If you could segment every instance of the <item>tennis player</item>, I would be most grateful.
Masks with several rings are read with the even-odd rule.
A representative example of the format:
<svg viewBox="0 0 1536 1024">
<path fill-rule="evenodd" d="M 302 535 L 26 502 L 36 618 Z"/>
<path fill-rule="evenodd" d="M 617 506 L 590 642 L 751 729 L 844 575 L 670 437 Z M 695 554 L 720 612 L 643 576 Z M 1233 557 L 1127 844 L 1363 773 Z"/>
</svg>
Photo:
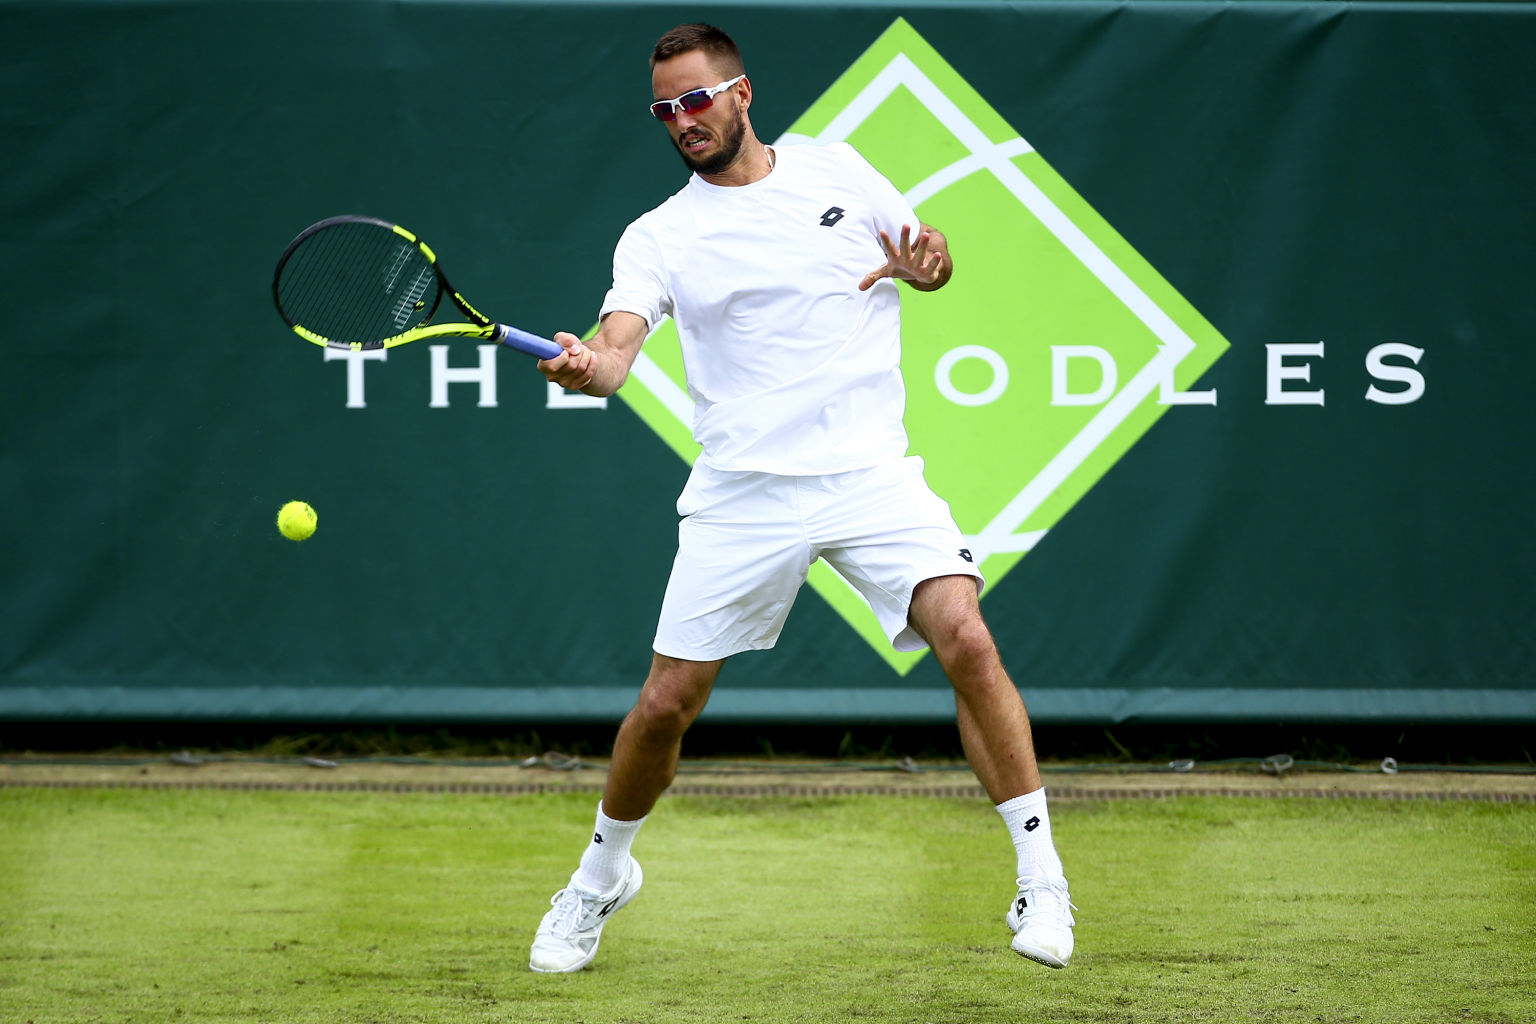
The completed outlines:
<svg viewBox="0 0 1536 1024">
<path fill-rule="evenodd" d="M 1074 921 L 1062 865 L 1055 850 L 1026 711 L 978 609 L 981 576 L 945 503 L 926 487 L 921 459 L 907 456 L 897 280 L 916 291 L 934 291 L 949 282 L 954 266 L 944 234 L 919 221 L 901 193 L 847 144 L 767 147 L 749 121 L 754 90 L 734 41 L 713 26 L 689 23 L 664 34 L 651 53 L 653 113 L 692 174 L 681 191 L 628 226 L 615 248 L 613 282 L 600 311 L 601 327 L 585 345 L 569 332 L 553 336 L 565 353 L 537 365 L 550 381 L 592 396 L 610 396 L 621 387 L 649 331 L 670 314 L 679 331 L 700 454 L 681 496 L 678 552 L 661 608 L 650 673 L 617 736 L 593 835 L 569 884 L 555 895 L 532 944 L 530 967 L 541 972 L 579 971 L 594 959 L 605 922 L 639 892 L 643 876 L 630 845 L 678 766 L 681 737 L 704 707 L 724 659 L 740 651 L 772 648 L 811 563 L 823 557 L 866 597 L 896 650 L 931 649 L 955 690 L 958 724 L 968 761 L 1001 814 L 1017 850 L 1016 894 L 1005 916 L 1015 952 L 1045 965 L 1063 968 L 1072 954 Z"/>
</svg>

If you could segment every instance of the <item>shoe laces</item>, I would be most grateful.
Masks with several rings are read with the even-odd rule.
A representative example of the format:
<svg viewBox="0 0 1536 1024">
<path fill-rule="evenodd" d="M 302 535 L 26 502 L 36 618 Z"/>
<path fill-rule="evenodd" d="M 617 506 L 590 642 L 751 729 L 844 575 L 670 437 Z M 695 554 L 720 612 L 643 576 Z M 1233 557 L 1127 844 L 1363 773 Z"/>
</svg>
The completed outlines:
<svg viewBox="0 0 1536 1024">
<path fill-rule="evenodd" d="M 1073 920 L 1071 912 L 1080 909 L 1071 902 L 1068 886 L 1064 879 L 1053 880 L 1030 876 L 1020 876 L 1016 880 L 1019 891 L 1029 891 L 1033 896 L 1021 917 L 1043 910 L 1047 906 L 1052 906 L 1057 914 L 1067 918 L 1070 924 Z"/>
<path fill-rule="evenodd" d="M 561 938 L 569 938 L 578 930 L 584 915 L 585 903 L 582 893 L 572 887 L 567 887 L 556 893 L 551 899 L 552 908 L 547 917 L 549 931 L 555 936 Z"/>
</svg>

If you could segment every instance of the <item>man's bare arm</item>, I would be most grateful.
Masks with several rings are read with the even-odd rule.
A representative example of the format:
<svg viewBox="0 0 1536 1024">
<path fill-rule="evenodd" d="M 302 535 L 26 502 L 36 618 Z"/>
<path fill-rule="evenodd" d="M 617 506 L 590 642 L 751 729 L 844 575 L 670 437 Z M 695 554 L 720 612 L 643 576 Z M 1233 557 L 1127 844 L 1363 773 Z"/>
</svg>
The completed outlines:
<svg viewBox="0 0 1536 1024">
<path fill-rule="evenodd" d="M 572 333 L 558 331 L 552 338 L 566 351 L 553 359 L 538 362 L 537 366 L 549 380 L 567 389 L 598 397 L 611 396 L 623 385 L 649 331 L 646 319 L 634 313 L 616 311 L 604 316 L 597 332 L 584 344 Z"/>
</svg>

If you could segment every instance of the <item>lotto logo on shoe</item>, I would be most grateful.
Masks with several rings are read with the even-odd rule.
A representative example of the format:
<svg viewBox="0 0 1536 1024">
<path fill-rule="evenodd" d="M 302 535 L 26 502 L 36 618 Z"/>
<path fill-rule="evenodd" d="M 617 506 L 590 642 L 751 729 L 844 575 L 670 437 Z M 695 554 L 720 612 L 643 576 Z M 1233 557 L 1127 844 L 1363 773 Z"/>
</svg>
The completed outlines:
<svg viewBox="0 0 1536 1024">
<path fill-rule="evenodd" d="M 993 585 L 1012 570 L 1172 405 L 1213 405 L 1214 392 L 1188 391 L 1228 348 L 1228 342 L 1114 230 L 905 20 L 897 19 L 776 142 L 850 143 L 901 190 L 920 218 L 946 232 L 961 263 L 951 283 L 931 294 L 902 291 L 903 361 L 911 451 L 925 459 L 927 482 L 949 503 L 973 561 Z M 675 327 L 665 320 L 648 340 L 620 397 L 687 462 L 697 456 Z M 807 577 L 811 586 L 901 675 L 909 672 L 925 654 L 894 652 L 863 599 L 822 562 Z M 833 208 L 821 220 L 830 227 L 843 212 Z"/>
</svg>

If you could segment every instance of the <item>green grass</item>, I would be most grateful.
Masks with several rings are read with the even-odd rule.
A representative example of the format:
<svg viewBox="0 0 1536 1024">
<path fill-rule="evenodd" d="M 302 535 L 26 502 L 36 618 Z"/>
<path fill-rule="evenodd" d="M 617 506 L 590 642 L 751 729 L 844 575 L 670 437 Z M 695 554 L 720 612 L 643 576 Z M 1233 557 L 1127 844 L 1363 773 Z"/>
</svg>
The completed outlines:
<svg viewBox="0 0 1536 1024">
<path fill-rule="evenodd" d="M 0 1020 L 8 1022 L 463 1022 L 845 1022 L 1208 1021 L 1512 1022 L 1536 1017 L 1536 806 L 1192 797 L 1156 802 L 1057 803 L 1052 822 L 1080 906 L 1077 955 L 1068 971 L 1050 972 L 1009 953 L 1001 917 L 1011 896 L 1012 854 L 995 812 L 983 802 L 901 797 L 664 800 L 636 844 L 648 875 L 642 895 L 610 924 L 594 968 L 574 976 L 530 975 L 525 954 L 535 924 L 578 857 L 594 810 L 591 796 L 0 789 Z"/>
</svg>

